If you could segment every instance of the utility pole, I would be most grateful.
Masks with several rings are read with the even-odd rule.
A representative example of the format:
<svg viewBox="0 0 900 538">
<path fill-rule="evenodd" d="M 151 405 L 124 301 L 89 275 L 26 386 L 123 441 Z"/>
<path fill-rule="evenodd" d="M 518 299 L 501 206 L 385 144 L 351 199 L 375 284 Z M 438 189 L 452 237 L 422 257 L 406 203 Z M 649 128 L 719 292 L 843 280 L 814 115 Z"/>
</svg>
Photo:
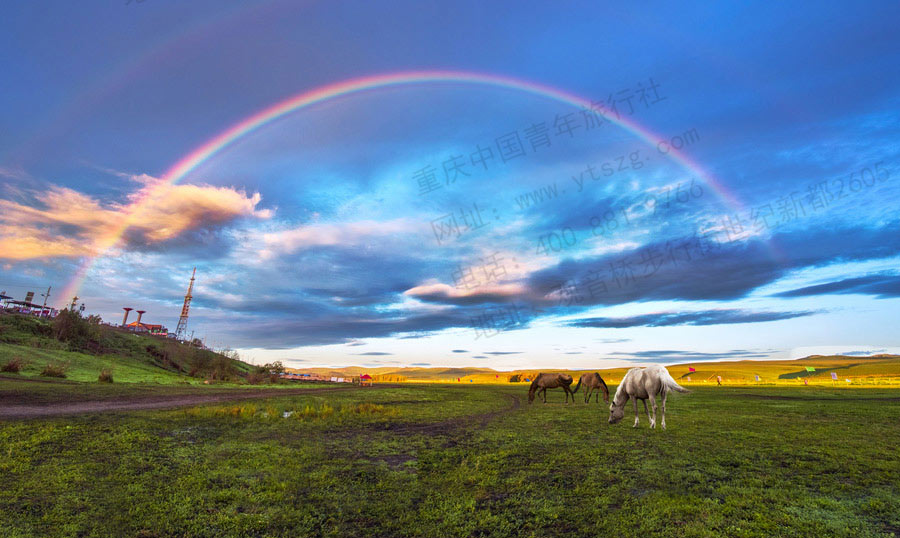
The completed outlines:
<svg viewBox="0 0 900 538">
<path fill-rule="evenodd" d="M 48 286 L 48 289 L 46 293 L 41 295 L 43 295 L 44 299 L 40 316 L 43 317 L 47 302 L 50 295 L 51 287 L 52 286 Z"/>
</svg>

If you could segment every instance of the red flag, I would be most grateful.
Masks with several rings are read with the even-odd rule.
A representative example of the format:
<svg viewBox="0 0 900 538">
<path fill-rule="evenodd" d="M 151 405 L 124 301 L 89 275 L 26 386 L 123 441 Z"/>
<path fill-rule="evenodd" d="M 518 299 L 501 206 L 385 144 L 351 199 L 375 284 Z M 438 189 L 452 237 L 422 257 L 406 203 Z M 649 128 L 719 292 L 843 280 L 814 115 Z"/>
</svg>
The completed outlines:
<svg viewBox="0 0 900 538">
<path fill-rule="evenodd" d="M 696 372 L 696 369 L 692 367 L 689 367 L 689 372 Z"/>
</svg>

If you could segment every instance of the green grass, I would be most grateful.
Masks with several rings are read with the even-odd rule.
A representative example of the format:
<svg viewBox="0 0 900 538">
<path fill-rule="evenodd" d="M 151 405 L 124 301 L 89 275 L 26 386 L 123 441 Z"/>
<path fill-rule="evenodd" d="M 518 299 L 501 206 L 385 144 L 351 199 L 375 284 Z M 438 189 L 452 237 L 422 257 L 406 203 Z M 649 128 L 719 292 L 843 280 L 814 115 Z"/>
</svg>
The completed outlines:
<svg viewBox="0 0 900 538">
<path fill-rule="evenodd" d="M 47 363 L 67 364 L 66 379 L 84 382 L 96 382 L 101 370 L 111 369 L 116 383 L 170 383 L 182 381 L 202 382 L 202 380 L 193 379 L 132 358 L 112 355 L 90 355 L 71 351 L 42 349 L 26 346 L 0 343 L 0 363 L 4 363 L 14 357 L 22 357 L 27 365 L 20 375 L 28 377 L 37 376 Z"/>
<path fill-rule="evenodd" d="M 630 406 L 623 424 L 608 426 L 604 405 L 563 405 L 561 391 L 548 391 L 550 404 L 527 404 L 525 387 L 408 385 L 289 397 L 175 410 L 0 423 L 0 536 L 660 536 L 888 536 L 900 530 L 899 390 L 875 389 L 713 387 L 669 398 L 668 431 L 648 430 L 645 416 L 639 429 L 633 429 Z M 69 397 L 98 387 L 56 381 Z M 104 386 L 112 395 L 124 387 Z M 183 390 L 172 385 L 156 391 Z"/>
<path fill-rule="evenodd" d="M 52 325 L 49 321 L 21 315 L 0 313 L 0 365 L 6 364 L 12 358 L 22 358 L 27 366 L 18 374 L 24 377 L 38 376 L 47 364 L 64 365 L 66 379 L 85 382 L 96 382 L 101 371 L 111 370 L 115 383 L 202 383 L 205 377 L 227 378 L 236 383 L 254 368 L 251 364 L 225 357 L 210 351 L 193 348 L 176 342 L 140 334 L 136 334 L 101 325 L 94 326 L 96 340 L 90 343 L 89 349 L 73 348 L 73 344 L 54 339 Z M 220 373 L 229 370 L 228 376 L 211 376 L 215 370 Z M 193 371 L 197 376 L 188 376 Z"/>
</svg>

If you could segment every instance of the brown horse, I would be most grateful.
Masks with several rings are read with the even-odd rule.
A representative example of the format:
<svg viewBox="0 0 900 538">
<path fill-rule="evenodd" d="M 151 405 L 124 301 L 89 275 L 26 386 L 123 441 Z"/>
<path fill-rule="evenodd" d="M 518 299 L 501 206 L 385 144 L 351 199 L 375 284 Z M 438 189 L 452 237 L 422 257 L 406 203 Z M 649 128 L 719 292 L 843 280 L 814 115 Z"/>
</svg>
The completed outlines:
<svg viewBox="0 0 900 538">
<path fill-rule="evenodd" d="M 531 385 L 529 391 L 529 403 L 533 402 L 536 393 L 542 392 L 543 396 L 543 402 L 546 403 L 546 390 L 550 388 L 563 388 L 566 394 L 566 404 L 571 393 L 574 404 L 575 398 L 570 387 L 573 381 L 572 377 L 566 374 L 546 373 L 540 373 L 534 380 Z"/>
<path fill-rule="evenodd" d="M 586 373 L 581 375 L 578 383 L 573 390 L 573 397 L 583 383 L 585 386 L 585 403 L 589 403 L 591 394 L 595 389 L 599 389 L 597 393 L 596 402 L 599 403 L 599 397 L 601 390 L 602 392 L 604 401 L 608 404 L 609 402 L 609 392 L 606 384 L 599 373 Z"/>
</svg>

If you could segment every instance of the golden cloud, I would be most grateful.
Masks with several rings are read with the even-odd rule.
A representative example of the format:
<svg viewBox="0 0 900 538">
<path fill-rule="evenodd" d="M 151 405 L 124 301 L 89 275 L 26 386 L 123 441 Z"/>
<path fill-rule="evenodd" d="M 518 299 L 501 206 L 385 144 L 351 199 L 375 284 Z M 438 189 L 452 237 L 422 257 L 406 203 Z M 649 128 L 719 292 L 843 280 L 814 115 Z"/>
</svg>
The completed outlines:
<svg viewBox="0 0 900 538">
<path fill-rule="evenodd" d="M 122 236 L 145 243 L 159 243 L 176 237 L 187 231 L 212 226 L 220 226 L 241 217 L 271 218 L 272 210 L 257 208 L 261 200 L 259 193 L 249 194 L 232 188 L 203 185 L 167 185 L 140 175 L 142 187 L 130 195 L 127 204 L 103 204 L 95 198 L 68 188 L 55 186 L 35 198 L 40 200 L 39 206 L 0 199 L 0 259 L 22 260 L 46 257 L 72 257 L 97 255 L 119 242 Z"/>
</svg>

